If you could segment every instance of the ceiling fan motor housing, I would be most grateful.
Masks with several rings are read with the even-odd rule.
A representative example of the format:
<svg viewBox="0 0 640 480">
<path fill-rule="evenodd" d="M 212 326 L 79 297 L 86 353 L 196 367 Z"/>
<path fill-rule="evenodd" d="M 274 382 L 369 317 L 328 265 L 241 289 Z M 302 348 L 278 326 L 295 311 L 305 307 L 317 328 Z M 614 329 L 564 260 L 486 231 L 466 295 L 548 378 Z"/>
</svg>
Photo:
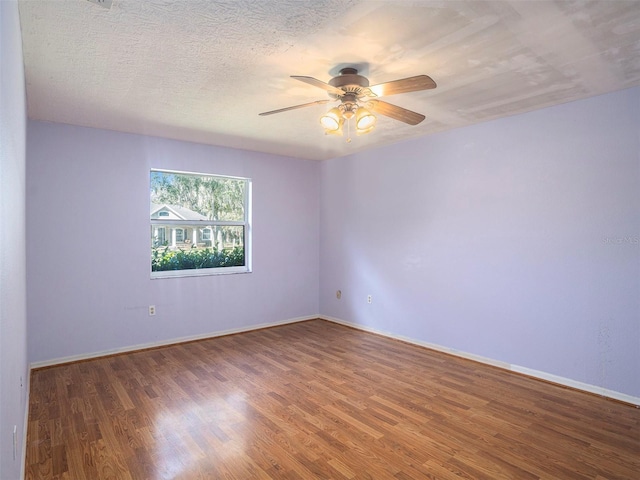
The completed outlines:
<svg viewBox="0 0 640 480">
<path fill-rule="evenodd" d="M 354 68 L 344 68 L 340 70 L 340 75 L 332 78 L 328 83 L 333 86 L 342 90 L 346 93 L 350 93 L 359 98 L 365 95 L 365 91 L 369 86 L 369 82 L 367 78 L 357 74 L 357 70 Z M 331 93 L 328 94 L 335 99 L 339 98 L 341 96 Z"/>
</svg>

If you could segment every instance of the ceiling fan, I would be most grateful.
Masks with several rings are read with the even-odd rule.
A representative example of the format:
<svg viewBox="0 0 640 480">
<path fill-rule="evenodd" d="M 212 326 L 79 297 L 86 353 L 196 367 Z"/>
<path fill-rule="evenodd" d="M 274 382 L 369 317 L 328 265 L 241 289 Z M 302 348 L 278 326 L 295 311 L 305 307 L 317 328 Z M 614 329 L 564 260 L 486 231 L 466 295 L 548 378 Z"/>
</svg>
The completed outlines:
<svg viewBox="0 0 640 480">
<path fill-rule="evenodd" d="M 337 75 L 326 83 L 312 77 L 304 76 L 290 76 L 295 79 L 320 88 L 327 91 L 330 98 L 261 113 L 259 115 L 264 116 L 339 100 L 339 105 L 331 109 L 319 119 L 327 134 L 333 134 L 342 135 L 344 123 L 355 117 L 356 134 L 369 133 L 375 126 L 376 118 L 372 112 L 380 114 L 411 125 L 416 125 L 425 119 L 425 115 L 379 100 L 378 97 L 436 88 L 436 84 L 428 75 L 420 75 L 370 86 L 367 78 L 359 74 L 356 68 L 342 68 Z"/>
</svg>

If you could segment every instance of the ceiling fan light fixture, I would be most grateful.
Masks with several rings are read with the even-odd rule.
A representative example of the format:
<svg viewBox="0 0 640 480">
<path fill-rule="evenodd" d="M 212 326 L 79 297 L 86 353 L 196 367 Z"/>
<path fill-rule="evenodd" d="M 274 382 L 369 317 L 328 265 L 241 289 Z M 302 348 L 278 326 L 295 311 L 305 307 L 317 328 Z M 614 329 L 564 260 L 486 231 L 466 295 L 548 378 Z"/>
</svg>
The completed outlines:
<svg viewBox="0 0 640 480">
<path fill-rule="evenodd" d="M 356 116 L 356 133 L 360 135 L 368 133 L 373 130 L 377 119 L 370 111 L 365 108 L 360 107 L 357 111 Z"/>
<path fill-rule="evenodd" d="M 332 108 L 319 119 L 322 126 L 327 134 L 342 136 L 345 123 L 346 127 L 347 143 L 351 142 L 351 122 L 353 118 L 356 134 L 361 135 L 371 132 L 374 128 L 378 117 L 371 112 L 411 125 L 417 125 L 425 119 L 424 115 L 375 98 L 366 98 L 406 93 L 436 88 L 436 83 L 426 75 L 419 75 L 370 86 L 369 81 L 366 77 L 358 74 L 357 69 L 349 67 L 340 69 L 340 74 L 334 77 L 327 83 L 312 77 L 304 76 L 291 76 L 295 79 L 326 91 L 331 99 L 320 100 L 260 113 L 260 117 L 339 100 L 339 106 Z"/>
<path fill-rule="evenodd" d="M 341 129 L 344 122 L 344 118 L 342 116 L 342 112 L 337 107 L 331 109 L 325 114 L 320 118 L 320 122 L 324 129 L 326 133 L 335 133 L 342 130 Z"/>
<path fill-rule="evenodd" d="M 342 125 L 341 124 L 339 128 L 335 130 L 331 130 L 325 129 L 325 135 L 330 135 L 343 136 L 344 134 Z"/>
</svg>

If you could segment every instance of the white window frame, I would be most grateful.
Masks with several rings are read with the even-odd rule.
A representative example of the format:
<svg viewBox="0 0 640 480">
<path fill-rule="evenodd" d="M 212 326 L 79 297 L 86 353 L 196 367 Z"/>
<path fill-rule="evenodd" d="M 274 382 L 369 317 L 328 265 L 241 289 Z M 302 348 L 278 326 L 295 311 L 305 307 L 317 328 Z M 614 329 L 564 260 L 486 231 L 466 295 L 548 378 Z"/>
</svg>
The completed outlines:
<svg viewBox="0 0 640 480">
<path fill-rule="evenodd" d="M 252 182 L 250 178 L 215 174 L 161 169 L 151 168 L 150 173 L 156 172 L 181 175 L 213 177 L 227 179 L 241 180 L 246 182 L 244 201 L 244 219 L 240 221 L 221 221 L 211 220 L 203 221 L 166 219 L 165 217 L 150 220 L 152 231 L 154 226 L 173 226 L 184 229 L 196 227 L 202 229 L 218 226 L 240 226 L 244 228 L 244 253 L 245 265 L 241 266 L 159 271 L 150 271 L 151 279 L 174 278 L 228 274 L 247 273 L 252 273 L 252 230 L 251 226 L 252 212 Z M 211 238 L 213 238 L 213 232 L 210 228 Z M 151 261 L 149 268 L 151 269 Z"/>
</svg>

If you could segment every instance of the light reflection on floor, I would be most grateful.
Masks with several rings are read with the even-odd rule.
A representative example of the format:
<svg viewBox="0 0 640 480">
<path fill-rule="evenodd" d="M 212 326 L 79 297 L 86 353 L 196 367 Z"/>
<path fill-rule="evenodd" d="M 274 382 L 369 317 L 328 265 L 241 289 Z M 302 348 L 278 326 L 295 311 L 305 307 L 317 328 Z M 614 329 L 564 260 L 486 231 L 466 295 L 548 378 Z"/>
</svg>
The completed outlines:
<svg viewBox="0 0 640 480">
<path fill-rule="evenodd" d="M 205 403 L 193 401 L 186 402 L 174 411 L 163 410 L 162 414 L 152 422 L 152 434 L 155 440 L 155 448 L 153 462 L 156 469 L 155 478 L 159 480 L 172 480 L 182 478 L 194 478 L 213 469 L 206 465 L 216 460 L 227 460 L 244 452 L 244 436 L 231 431 L 230 425 L 242 425 L 246 418 L 246 400 L 244 394 L 234 393 L 222 398 L 207 399 Z M 208 436 L 220 439 L 220 446 L 209 443 L 203 445 L 197 441 L 201 437 L 198 432 L 208 428 L 214 429 L 214 435 Z M 222 449 L 222 437 L 227 437 Z"/>
</svg>

